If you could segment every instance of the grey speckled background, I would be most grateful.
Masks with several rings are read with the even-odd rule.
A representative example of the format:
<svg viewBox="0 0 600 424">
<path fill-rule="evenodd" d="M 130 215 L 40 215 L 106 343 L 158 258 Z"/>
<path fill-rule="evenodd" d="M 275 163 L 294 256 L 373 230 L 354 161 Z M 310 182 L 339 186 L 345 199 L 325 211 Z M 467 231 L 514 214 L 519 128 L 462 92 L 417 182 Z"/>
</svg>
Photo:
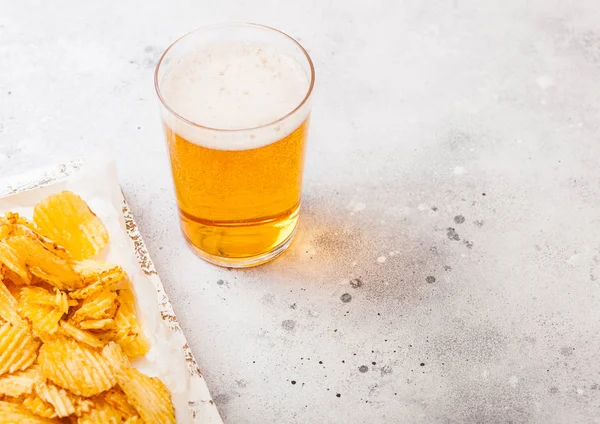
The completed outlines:
<svg viewBox="0 0 600 424">
<path fill-rule="evenodd" d="M 600 1 L 494 0 L 362 1 L 124 1 L 119 2 L 0 0 L 0 175 L 111 149 L 117 157 L 122 185 L 186 333 L 226 423 L 600 423 Z M 301 229 L 290 251 L 275 263 L 249 271 L 219 270 L 195 259 L 179 235 L 174 201 L 152 84 L 152 71 L 159 54 L 179 35 L 202 24 L 240 20 L 257 21 L 281 28 L 301 40 L 315 60 L 318 79 L 305 182 L 305 199 Z"/>
</svg>

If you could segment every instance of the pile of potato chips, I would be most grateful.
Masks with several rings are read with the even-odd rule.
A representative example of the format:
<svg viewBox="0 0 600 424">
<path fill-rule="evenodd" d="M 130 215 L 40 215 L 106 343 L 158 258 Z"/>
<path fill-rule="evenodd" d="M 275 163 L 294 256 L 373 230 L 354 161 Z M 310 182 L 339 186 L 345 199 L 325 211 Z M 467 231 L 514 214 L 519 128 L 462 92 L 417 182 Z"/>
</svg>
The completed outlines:
<svg viewBox="0 0 600 424">
<path fill-rule="evenodd" d="M 130 359 L 145 355 L 150 347 L 136 316 L 134 291 L 122 267 L 94 259 L 109 242 L 108 232 L 101 221 L 81 198 L 72 192 L 65 191 L 48 197 L 34 207 L 33 222 L 12 212 L 0 217 L 0 423 L 76 423 L 80 424 L 103 423 L 175 423 L 175 414 L 169 391 L 159 379 L 146 376 L 130 365 Z"/>
</svg>

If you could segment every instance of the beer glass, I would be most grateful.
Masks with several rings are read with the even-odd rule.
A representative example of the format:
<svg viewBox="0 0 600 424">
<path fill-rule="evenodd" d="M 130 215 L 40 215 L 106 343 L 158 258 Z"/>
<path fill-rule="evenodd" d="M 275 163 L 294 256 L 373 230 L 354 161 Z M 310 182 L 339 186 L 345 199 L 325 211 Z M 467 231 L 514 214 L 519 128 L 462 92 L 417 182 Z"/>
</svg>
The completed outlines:
<svg viewBox="0 0 600 424">
<path fill-rule="evenodd" d="M 315 75 L 313 64 L 308 54 L 298 42 L 280 31 L 261 25 L 245 23 L 231 23 L 200 28 L 176 40 L 162 56 L 155 71 L 155 88 L 160 101 L 161 113 L 171 164 L 183 235 L 197 255 L 213 264 L 229 267 L 247 267 L 261 264 L 275 258 L 287 248 L 295 233 L 299 216 L 304 158 Z"/>
</svg>

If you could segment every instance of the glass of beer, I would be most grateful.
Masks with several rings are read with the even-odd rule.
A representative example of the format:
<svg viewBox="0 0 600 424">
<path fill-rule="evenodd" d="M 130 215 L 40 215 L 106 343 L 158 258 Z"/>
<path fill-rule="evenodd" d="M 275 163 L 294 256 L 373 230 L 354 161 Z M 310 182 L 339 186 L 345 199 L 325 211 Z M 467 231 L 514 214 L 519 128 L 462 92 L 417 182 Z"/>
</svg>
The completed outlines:
<svg viewBox="0 0 600 424">
<path fill-rule="evenodd" d="M 296 231 L 300 208 L 303 168 L 315 74 L 311 59 L 302 46 L 289 36 L 275 29 L 255 24 L 233 23 L 200 28 L 175 41 L 162 56 L 155 71 L 155 86 L 161 105 L 161 114 L 169 152 L 183 235 L 197 255 L 211 263 L 227 267 L 250 267 L 272 260 L 288 247 Z"/>
</svg>

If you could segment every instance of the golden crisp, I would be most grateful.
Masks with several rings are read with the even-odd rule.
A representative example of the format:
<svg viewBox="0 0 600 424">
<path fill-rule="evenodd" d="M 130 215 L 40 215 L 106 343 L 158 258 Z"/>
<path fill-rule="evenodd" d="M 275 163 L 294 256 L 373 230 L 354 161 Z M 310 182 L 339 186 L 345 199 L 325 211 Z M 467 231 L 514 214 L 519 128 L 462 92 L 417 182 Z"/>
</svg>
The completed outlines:
<svg viewBox="0 0 600 424">
<path fill-rule="evenodd" d="M 114 318 L 116 331 L 113 340 L 117 342 L 128 356 L 131 358 L 143 356 L 150 350 L 150 343 L 143 333 L 141 326 L 137 320 L 134 295 L 132 289 L 126 288 L 119 290 L 118 299 L 120 305 Z"/>
<path fill-rule="evenodd" d="M 115 378 L 105 359 L 95 349 L 71 339 L 60 337 L 55 340 L 44 343 L 40 349 L 38 360 L 43 375 L 57 385 L 70 391 L 74 394 L 87 397 L 92 396 L 112 388 L 116 382 Z"/>
<path fill-rule="evenodd" d="M 69 297 L 75 300 L 85 299 L 97 293 L 105 288 L 105 286 L 103 282 L 99 280 L 84 287 L 80 289 L 74 290 L 69 292 Z"/>
<path fill-rule="evenodd" d="M 110 424 L 119 424 L 123 422 L 125 418 L 122 413 L 100 397 L 94 398 L 95 407 L 85 414 L 80 417 L 77 423 L 80 424 L 97 424 L 101 423 Z"/>
<path fill-rule="evenodd" d="M 79 261 L 74 264 L 74 268 L 80 275 L 84 283 L 84 287 L 70 292 L 69 296 L 74 299 L 85 299 L 93 295 L 106 288 L 113 289 L 114 285 L 125 278 L 126 274 L 120 266 L 94 260 Z"/>
<path fill-rule="evenodd" d="M 11 374 L 6 374 L 0 377 L 0 395 L 4 395 L 14 397 L 18 397 L 22 395 L 27 395 L 31 393 L 35 384 L 40 378 L 38 367 L 34 365 L 23 371 L 19 371 Z"/>
<path fill-rule="evenodd" d="M 82 287 L 82 280 L 74 270 L 69 261 L 61 258 L 49 250 L 45 248 L 41 242 L 25 236 L 12 236 L 2 242 L 8 244 L 19 257 L 24 259 L 26 264 L 32 274 L 46 282 L 60 289 L 75 289 Z"/>
<path fill-rule="evenodd" d="M 26 284 L 30 284 L 31 281 L 31 277 L 27 269 L 24 257 L 20 257 L 17 251 L 12 246 L 8 244 L 9 238 L 4 240 L 0 241 L 0 263 L 13 273 L 15 277 L 19 281 L 14 281 L 15 283 Z"/>
<path fill-rule="evenodd" d="M 120 266 L 96 260 L 89 259 L 75 262 L 74 268 L 80 275 L 86 285 L 99 281 L 101 281 L 104 285 L 108 287 L 126 277 L 124 270 Z"/>
<path fill-rule="evenodd" d="M 6 238 L 11 234 L 12 230 L 12 225 L 5 220 L 1 217 L 0 218 L 0 241 Z"/>
<path fill-rule="evenodd" d="M 76 340 L 80 342 L 96 348 L 101 348 L 106 344 L 100 340 L 97 336 L 88 331 L 82 330 L 78 328 L 70 322 L 64 320 L 60 322 L 61 329 L 63 334 Z"/>
<path fill-rule="evenodd" d="M 6 224 L 12 227 L 16 225 L 21 225 L 29 228 L 34 230 L 34 224 L 26 218 L 17 213 L 13 212 L 7 212 L 4 216 L 0 216 L 0 224 Z"/>
<path fill-rule="evenodd" d="M 51 240 L 40 233 L 40 230 L 35 228 L 33 223 L 27 221 L 20 217 L 18 223 L 13 224 L 10 230 L 10 235 L 13 236 L 17 235 L 21 236 L 25 236 L 38 241 L 42 243 L 46 249 L 52 252 L 61 258 L 67 260 L 72 259 L 64 247 L 58 245 Z"/>
<path fill-rule="evenodd" d="M 52 405 L 58 417 L 66 417 L 74 414 L 79 416 L 93 409 L 94 403 L 90 400 L 74 395 L 67 391 L 51 383 L 39 382 L 35 386 L 35 392 L 43 401 Z"/>
<path fill-rule="evenodd" d="M 0 265 L 0 273 L 3 273 L 3 278 L 4 278 L 3 282 L 5 286 L 12 295 L 18 302 L 22 286 L 14 282 L 14 279 L 11 279 L 11 275 L 16 276 L 12 271 L 8 270 L 4 265 Z"/>
<path fill-rule="evenodd" d="M 15 324 L 26 325 L 26 323 L 18 313 L 18 302 L 9 290 L 4 283 L 2 274 L 0 277 L 0 318 L 8 322 Z"/>
<path fill-rule="evenodd" d="M 19 313 L 30 321 L 34 335 L 44 340 L 50 335 L 55 334 L 59 327 L 59 322 L 65 313 L 69 311 L 68 298 L 65 293 L 55 289 L 54 293 L 40 287 L 24 287 L 21 291 L 19 302 Z"/>
<path fill-rule="evenodd" d="M 29 327 L 21 325 L 5 322 L 0 327 L 0 375 L 26 369 L 35 361 L 40 343 L 34 339 L 30 331 Z"/>
<path fill-rule="evenodd" d="M 114 320 L 111 318 L 105 318 L 107 319 L 93 320 L 86 320 L 82 321 L 78 324 L 81 329 L 88 330 L 112 330 L 114 327 Z"/>
<path fill-rule="evenodd" d="M 129 417 L 136 416 L 137 412 L 135 408 L 131 405 L 130 405 L 124 392 L 120 388 L 116 387 L 104 393 L 104 399 L 114 408 L 118 410 L 122 413 L 125 418 Z"/>
<path fill-rule="evenodd" d="M 33 414 L 24 406 L 4 401 L 0 401 L 0 423 L 5 424 L 60 424 L 60 421 L 40 417 Z"/>
<path fill-rule="evenodd" d="M 100 320 L 114 317 L 116 311 L 117 305 L 116 301 L 117 297 L 117 293 L 112 291 L 109 289 L 105 289 L 83 300 L 78 310 L 73 314 L 72 319 L 76 322 L 80 322 L 86 320 Z"/>
<path fill-rule="evenodd" d="M 137 410 L 140 416 L 146 424 L 162 424 L 175 423 L 175 413 L 170 394 L 168 390 L 158 378 L 152 378 L 131 367 L 127 357 L 117 343 L 111 342 L 103 348 L 103 355 L 107 360 L 116 377 L 119 386 L 125 394 L 129 403 Z"/>
<path fill-rule="evenodd" d="M 46 418 L 55 418 L 57 415 L 55 410 L 53 406 L 49 403 L 44 401 L 35 393 L 31 393 L 23 400 L 22 405 L 28 410 L 32 413 L 38 416 Z"/>
<path fill-rule="evenodd" d="M 65 247 L 75 260 L 89 259 L 95 257 L 108 242 L 109 238 L 108 232 L 101 221 L 90 209 L 83 199 L 74 193 L 65 191 L 48 197 L 34 207 L 33 221 L 49 237 L 60 245 Z"/>
<path fill-rule="evenodd" d="M 21 301 L 25 301 L 29 303 L 44 306 L 49 306 L 57 309 L 66 314 L 69 310 L 69 299 L 66 293 L 57 289 L 49 290 L 39 287 L 32 286 L 30 287 L 24 287 L 21 291 Z"/>
</svg>

